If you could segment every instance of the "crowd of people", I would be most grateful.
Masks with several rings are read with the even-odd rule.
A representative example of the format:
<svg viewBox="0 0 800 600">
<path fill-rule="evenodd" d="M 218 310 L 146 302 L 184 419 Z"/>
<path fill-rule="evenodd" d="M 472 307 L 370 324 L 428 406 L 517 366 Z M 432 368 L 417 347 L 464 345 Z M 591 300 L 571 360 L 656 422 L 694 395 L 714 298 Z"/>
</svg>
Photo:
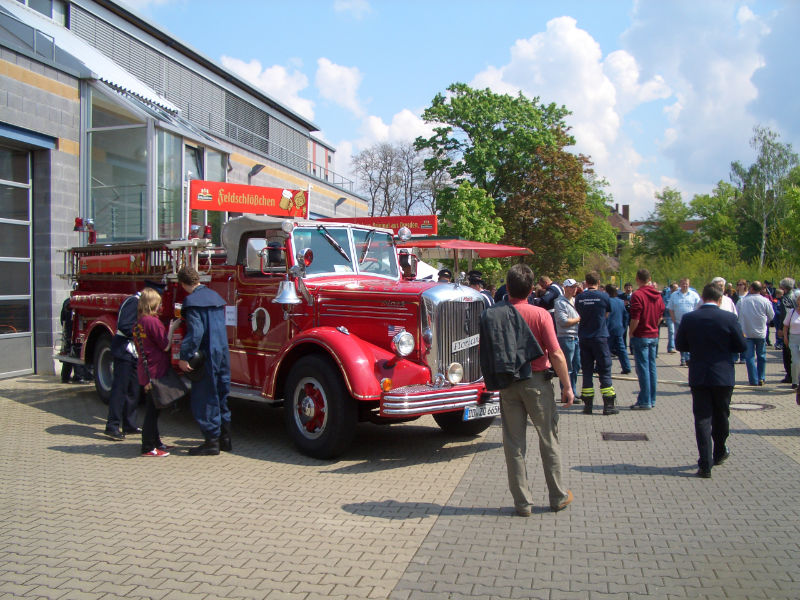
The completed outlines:
<svg viewBox="0 0 800 600">
<path fill-rule="evenodd" d="M 660 289 L 647 269 L 636 271 L 635 286 L 626 282 L 621 293 L 613 283 L 602 287 L 598 272 L 586 273 L 581 283 L 570 277 L 559 284 L 542 275 L 535 284 L 531 269 L 518 264 L 508 272 L 506 283 L 499 289 L 481 318 L 481 361 L 495 359 L 502 344 L 506 356 L 515 356 L 507 347 L 523 337 L 520 332 L 508 331 L 510 321 L 502 312 L 514 307 L 537 341 L 542 354 L 530 361 L 530 375 L 517 365 L 511 369 L 510 383 L 493 376 L 490 389 L 499 389 L 503 424 L 503 438 L 510 490 L 519 516 L 530 516 L 530 495 L 525 467 L 525 426 L 528 416 L 536 426 L 552 510 L 563 510 L 574 498 L 562 482 L 555 399 L 550 380 L 557 375 L 564 404 L 583 403 L 583 414 L 592 415 L 595 395 L 594 376 L 598 377 L 603 416 L 619 414 L 611 375 L 614 356 L 618 359 L 622 374 L 631 373 L 629 354 L 633 354 L 639 392 L 631 410 L 653 410 L 656 405 L 658 376 L 656 363 L 661 325 L 665 325 L 668 354 L 679 353 L 680 367 L 688 367 L 698 454 L 698 478 L 710 478 L 712 467 L 721 465 L 731 456 L 728 448 L 730 400 L 735 383 L 735 363 L 744 362 L 750 386 L 765 385 L 766 347 L 770 345 L 770 327 L 775 329 L 776 346 L 782 350 L 786 375 L 782 381 L 797 389 L 800 366 L 800 292 L 791 278 L 782 279 L 777 290 L 768 282 L 738 280 L 735 291 L 722 277 L 713 278 L 698 294 L 687 277 Z M 519 347 L 516 360 L 527 360 Z M 483 326 L 503 322 L 507 328 Z M 582 388 L 577 385 L 579 374 L 582 378 Z"/>
</svg>

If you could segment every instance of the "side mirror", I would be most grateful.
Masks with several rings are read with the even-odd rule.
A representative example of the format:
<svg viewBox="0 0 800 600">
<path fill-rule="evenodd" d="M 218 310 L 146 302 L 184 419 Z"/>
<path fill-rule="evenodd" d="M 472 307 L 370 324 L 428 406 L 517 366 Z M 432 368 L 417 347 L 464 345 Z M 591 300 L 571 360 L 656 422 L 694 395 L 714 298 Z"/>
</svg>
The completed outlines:
<svg viewBox="0 0 800 600">
<path fill-rule="evenodd" d="M 314 254 L 312 248 L 306 248 L 297 253 L 297 259 L 298 263 L 306 267 L 310 266 L 313 262 L 314 258 Z"/>
</svg>

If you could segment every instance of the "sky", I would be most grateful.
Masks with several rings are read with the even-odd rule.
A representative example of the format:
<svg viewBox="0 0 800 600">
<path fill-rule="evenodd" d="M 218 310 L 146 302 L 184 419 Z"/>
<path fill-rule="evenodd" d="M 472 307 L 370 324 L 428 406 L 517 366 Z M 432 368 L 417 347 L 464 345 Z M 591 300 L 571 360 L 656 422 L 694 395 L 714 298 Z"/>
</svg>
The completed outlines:
<svg viewBox="0 0 800 600">
<path fill-rule="evenodd" d="M 731 161 L 751 164 L 756 156 L 749 143 L 756 125 L 769 127 L 800 151 L 800 2 L 793 0 L 490 0 L 227 0 L 120 0 L 125 4 L 187 45 L 230 70 L 317 125 L 316 136 L 336 147 L 335 171 L 349 177 L 351 156 L 379 142 L 402 143 L 430 133 L 432 125 L 422 121 L 421 112 L 452 83 L 459 82 L 501 93 L 522 94 L 546 104 L 564 105 L 572 114 L 565 119 L 577 143 L 572 150 L 590 156 L 597 174 L 607 180 L 614 204 L 629 204 L 632 220 L 645 219 L 655 207 L 655 195 L 668 186 L 680 191 L 687 204 L 695 194 L 711 193 L 718 180 L 729 181 Z"/>
</svg>

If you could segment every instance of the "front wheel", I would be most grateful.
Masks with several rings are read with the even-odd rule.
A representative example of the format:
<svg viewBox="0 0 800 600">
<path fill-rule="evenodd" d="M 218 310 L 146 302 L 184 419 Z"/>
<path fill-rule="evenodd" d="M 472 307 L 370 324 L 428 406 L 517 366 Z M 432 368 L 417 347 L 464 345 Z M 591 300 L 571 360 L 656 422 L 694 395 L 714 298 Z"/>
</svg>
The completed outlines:
<svg viewBox="0 0 800 600">
<path fill-rule="evenodd" d="M 287 380 L 284 396 L 284 411 L 288 433 L 297 447 L 306 455 L 321 459 L 330 459 L 342 453 L 350 444 L 354 435 L 357 421 L 357 407 L 355 401 L 349 394 L 337 369 L 325 358 L 318 356 L 308 356 L 301 359 L 292 367 Z"/>
<path fill-rule="evenodd" d="M 113 359 L 111 351 L 111 338 L 107 335 L 103 335 L 95 345 L 93 357 L 94 375 L 95 388 L 98 395 L 103 403 L 108 404 L 110 400 L 113 381 Z"/>
<path fill-rule="evenodd" d="M 492 424 L 496 417 L 494 416 L 466 421 L 462 419 L 462 411 L 457 411 L 453 412 L 439 413 L 432 415 L 438 426 L 447 434 L 457 436 L 474 436 L 483 432 Z"/>
</svg>

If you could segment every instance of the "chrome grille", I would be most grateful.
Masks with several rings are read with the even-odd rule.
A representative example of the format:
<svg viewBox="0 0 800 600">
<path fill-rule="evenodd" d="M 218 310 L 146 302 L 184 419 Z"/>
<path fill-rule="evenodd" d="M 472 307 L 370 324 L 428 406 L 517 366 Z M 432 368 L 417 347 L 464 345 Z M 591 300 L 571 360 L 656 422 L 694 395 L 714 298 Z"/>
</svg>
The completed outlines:
<svg viewBox="0 0 800 600">
<path fill-rule="evenodd" d="M 479 346 L 477 345 L 452 353 L 452 343 L 479 334 L 479 325 L 480 315 L 485 306 L 481 300 L 466 302 L 462 300 L 457 301 L 443 301 L 435 309 L 435 337 L 439 361 L 438 368 L 440 373 L 445 373 L 448 365 L 453 362 L 458 362 L 464 367 L 464 375 L 463 382 L 474 382 L 481 378 L 479 358 Z"/>
</svg>

